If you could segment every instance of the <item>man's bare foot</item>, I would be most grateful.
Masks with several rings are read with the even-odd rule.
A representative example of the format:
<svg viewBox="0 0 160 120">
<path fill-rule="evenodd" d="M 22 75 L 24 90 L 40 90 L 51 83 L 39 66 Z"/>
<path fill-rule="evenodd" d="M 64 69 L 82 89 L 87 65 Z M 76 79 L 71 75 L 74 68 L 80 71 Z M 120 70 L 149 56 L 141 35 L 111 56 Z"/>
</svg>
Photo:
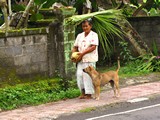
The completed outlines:
<svg viewBox="0 0 160 120">
<path fill-rule="evenodd" d="M 92 99 L 92 98 L 91 94 L 86 94 L 84 97 L 84 99 Z"/>
</svg>

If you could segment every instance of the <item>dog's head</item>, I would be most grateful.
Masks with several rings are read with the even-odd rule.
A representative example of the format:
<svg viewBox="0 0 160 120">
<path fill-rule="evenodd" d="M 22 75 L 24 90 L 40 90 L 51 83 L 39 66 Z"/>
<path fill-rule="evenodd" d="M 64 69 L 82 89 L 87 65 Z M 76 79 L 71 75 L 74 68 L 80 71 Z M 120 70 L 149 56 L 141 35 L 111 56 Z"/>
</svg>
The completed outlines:
<svg viewBox="0 0 160 120">
<path fill-rule="evenodd" d="M 88 73 L 88 74 L 91 73 L 92 70 L 94 70 L 94 67 L 92 66 L 88 66 L 87 68 L 83 69 L 83 72 Z"/>
</svg>

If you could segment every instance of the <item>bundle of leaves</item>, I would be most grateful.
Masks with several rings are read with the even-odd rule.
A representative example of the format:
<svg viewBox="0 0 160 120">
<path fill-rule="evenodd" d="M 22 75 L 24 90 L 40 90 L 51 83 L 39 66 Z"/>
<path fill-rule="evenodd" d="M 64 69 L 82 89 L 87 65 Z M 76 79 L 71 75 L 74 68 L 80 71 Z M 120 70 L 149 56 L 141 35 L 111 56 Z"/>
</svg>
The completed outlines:
<svg viewBox="0 0 160 120">
<path fill-rule="evenodd" d="M 160 56 L 147 55 L 147 54 L 143 56 L 141 56 L 137 59 L 140 59 L 140 64 L 137 68 L 137 71 L 141 71 L 156 72 L 160 72 Z"/>
<path fill-rule="evenodd" d="M 126 64 L 124 65 L 126 66 L 121 67 L 120 72 L 120 74 L 124 74 L 124 76 L 126 75 L 131 76 L 135 76 L 139 75 L 146 74 L 153 72 L 160 72 L 160 56 L 146 55 L 142 56 L 141 56 L 137 58 L 134 58 L 131 60 Z"/>
</svg>

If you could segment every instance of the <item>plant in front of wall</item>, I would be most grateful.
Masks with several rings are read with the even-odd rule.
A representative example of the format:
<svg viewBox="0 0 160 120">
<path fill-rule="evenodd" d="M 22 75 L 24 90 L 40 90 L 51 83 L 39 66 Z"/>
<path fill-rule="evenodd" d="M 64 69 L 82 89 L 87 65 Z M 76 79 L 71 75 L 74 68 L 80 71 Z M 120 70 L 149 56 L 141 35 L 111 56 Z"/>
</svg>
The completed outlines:
<svg viewBox="0 0 160 120">
<path fill-rule="evenodd" d="M 137 71 L 142 71 L 155 72 L 159 72 L 160 70 L 160 57 L 159 56 L 149 55 L 143 55 L 145 56 L 141 56 L 137 59 L 141 59 L 140 63 L 141 62 L 142 63 L 138 66 L 137 67 Z"/>
<path fill-rule="evenodd" d="M 154 67 L 153 71 L 155 71 L 160 72 L 160 56 L 156 56 L 153 62 L 153 69 Z"/>
<path fill-rule="evenodd" d="M 41 80 L 37 82 L 33 82 L 29 83 L 20 84 L 13 86 L 9 86 L 4 88 L 0 88 L 0 109 L 3 110 L 8 110 L 13 109 L 24 106 L 37 105 L 44 103 L 56 101 L 64 99 L 73 98 L 74 98 L 80 95 L 80 93 L 78 89 L 74 88 L 68 88 L 66 91 L 62 90 L 60 85 L 59 84 L 59 79 L 57 78 L 53 78 L 51 79 Z"/>
<path fill-rule="evenodd" d="M 156 41 L 154 40 L 152 44 L 153 54 L 156 56 L 158 56 L 158 47 Z"/>
<path fill-rule="evenodd" d="M 121 51 L 120 54 L 120 55 L 122 59 L 125 63 L 130 62 L 128 61 L 133 60 L 133 55 L 132 57 L 131 52 L 128 48 L 128 43 L 124 41 L 119 41 L 118 43 L 119 45 L 121 50 L 119 51 Z"/>
<path fill-rule="evenodd" d="M 139 68 L 136 70 L 140 71 L 144 71 L 159 72 L 160 70 L 160 56 L 158 54 L 158 47 L 155 41 L 155 39 L 152 44 L 153 54 L 152 55 L 148 54 L 147 56 L 147 54 L 143 56 L 138 57 L 141 58 L 141 65 L 137 67 Z"/>
</svg>

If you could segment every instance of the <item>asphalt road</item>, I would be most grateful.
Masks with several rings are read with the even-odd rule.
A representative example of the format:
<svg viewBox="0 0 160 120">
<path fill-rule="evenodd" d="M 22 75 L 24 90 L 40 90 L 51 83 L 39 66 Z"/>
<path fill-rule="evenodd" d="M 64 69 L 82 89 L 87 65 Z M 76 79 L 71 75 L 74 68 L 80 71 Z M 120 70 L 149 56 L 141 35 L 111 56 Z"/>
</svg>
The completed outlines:
<svg viewBox="0 0 160 120">
<path fill-rule="evenodd" d="M 118 103 L 112 104 L 94 109 L 92 110 L 94 111 L 86 112 L 79 112 L 74 114 L 61 116 L 55 120 L 160 120 L 160 95 L 153 95 L 151 96 L 145 96 L 144 98 L 140 99 L 134 99 L 133 101 L 129 101 L 121 103 Z"/>
</svg>

